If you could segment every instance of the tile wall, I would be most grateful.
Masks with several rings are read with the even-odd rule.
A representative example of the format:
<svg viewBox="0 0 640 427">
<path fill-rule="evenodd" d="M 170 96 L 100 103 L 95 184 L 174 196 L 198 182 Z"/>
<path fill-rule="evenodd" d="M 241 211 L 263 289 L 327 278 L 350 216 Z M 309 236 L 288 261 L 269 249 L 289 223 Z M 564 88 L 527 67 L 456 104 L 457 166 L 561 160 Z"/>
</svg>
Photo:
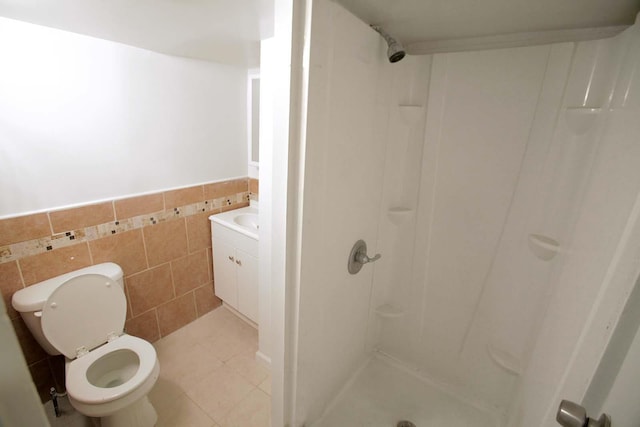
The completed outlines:
<svg viewBox="0 0 640 427">
<path fill-rule="evenodd" d="M 59 392 L 64 389 L 64 362 L 61 356 L 49 357 L 32 337 L 19 315 L 11 306 L 11 296 L 15 291 L 49 278 L 84 267 L 108 261 L 118 263 L 124 270 L 128 308 L 125 328 L 127 332 L 153 342 L 187 324 L 221 304 L 213 292 L 212 254 L 209 215 L 246 206 L 258 197 L 258 180 L 246 178 L 197 186 L 66 209 L 0 220 L 0 290 L 35 383 L 43 401 L 48 399 L 48 388 L 55 385 Z"/>
</svg>

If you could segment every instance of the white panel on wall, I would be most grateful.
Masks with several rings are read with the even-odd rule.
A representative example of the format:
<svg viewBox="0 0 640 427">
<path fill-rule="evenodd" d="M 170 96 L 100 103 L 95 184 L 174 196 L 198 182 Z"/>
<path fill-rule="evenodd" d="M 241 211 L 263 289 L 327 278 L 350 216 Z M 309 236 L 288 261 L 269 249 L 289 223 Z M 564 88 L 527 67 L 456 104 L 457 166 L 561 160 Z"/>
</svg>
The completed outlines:
<svg viewBox="0 0 640 427">
<path fill-rule="evenodd" d="M 0 19 L 0 167 L 5 178 L 0 181 L 0 216 L 5 216 L 241 176 L 247 175 L 246 112 L 246 69 L 230 66 L 163 55 L 116 43 L 6 19 Z"/>
<path fill-rule="evenodd" d="M 348 256 L 354 243 L 361 238 L 367 242 L 370 255 L 377 250 L 378 213 L 380 208 L 385 146 L 382 138 L 388 107 L 377 98 L 387 89 L 383 77 L 386 59 L 380 36 L 341 7 L 330 1 L 317 1 L 313 4 L 311 49 L 309 69 L 309 94 L 307 136 L 305 151 L 305 161 L 299 320 L 297 374 L 296 426 L 315 421 L 352 373 L 368 355 L 365 350 L 372 277 L 376 265 L 365 265 L 357 275 L 350 275 L 347 270 Z M 386 263 L 386 253 L 378 263 Z"/>
</svg>

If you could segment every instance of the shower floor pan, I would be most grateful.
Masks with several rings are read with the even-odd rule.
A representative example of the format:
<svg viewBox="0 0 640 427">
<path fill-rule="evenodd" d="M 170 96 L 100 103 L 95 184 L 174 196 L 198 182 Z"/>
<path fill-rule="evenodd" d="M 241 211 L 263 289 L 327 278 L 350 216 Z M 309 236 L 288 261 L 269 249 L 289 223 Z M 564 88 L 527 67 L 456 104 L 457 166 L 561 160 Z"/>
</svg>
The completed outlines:
<svg viewBox="0 0 640 427">
<path fill-rule="evenodd" d="M 457 398 L 382 357 L 376 356 L 369 360 L 335 399 L 322 417 L 312 427 L 335 427 L 339 426 L 360 427 L 396 427 L 400 421 L 409 421 L 417 427 L 496 427 L 500 426 L 498 415 L 473 406 Z"/>
</svg>

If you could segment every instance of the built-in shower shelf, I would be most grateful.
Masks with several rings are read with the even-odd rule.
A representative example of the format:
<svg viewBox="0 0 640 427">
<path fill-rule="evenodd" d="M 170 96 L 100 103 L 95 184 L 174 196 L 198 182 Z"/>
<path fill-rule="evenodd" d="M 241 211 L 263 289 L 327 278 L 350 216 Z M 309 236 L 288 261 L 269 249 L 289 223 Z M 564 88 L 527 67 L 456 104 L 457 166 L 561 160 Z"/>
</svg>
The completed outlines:
<svg viewBox="0 0 640 427">
<path fill-rule="evenodd" d="M 383 318 L 398 318 L 402 317 L 406 313 L 402 310 L 389 304 L 385 304 L 376 308 L 375 313 L 379 316 Z"/>
<path fill-rule="evenodd" d="M 405 124 L 412 125 L 418 123 L 423 116 L 423 105 L 405 104 L 399 104 L 398 107 L 402 118 Z"/>
<path fill-rule="evenodd" d="M 516 375 L 520 375 L 522 372 L 522 368 L 520 360 L 514 356 L 505 351 L 498 349 L 490 343 L 487 346 L 487 350 L 489 355 L 494 362 L 503 369 L 511 374 Z"/>
<path fill-rule="evenodd" d="M 565 120 L 568 126 L 574 134 L 581 135 L 589 131 L 595 122 L 598 115 L 602 112 L 602 108 L 580 107 L 570 107 L 565 109 Z"/>
<path fill-rule="evenodd" d="M 528 238 L 528 245 L 532 253 L 538 258 L 545 261 L 548 261 L 554 258 L 559 251 L 560 247 L 559 243 L 555 239 L 539 234 L 530 234 Z"/>
<path fill-rule="evenodd" d="M 389 209 L 387 214 L 390 221 L 396 225 L 400 225 L 412 219 L 414 214 L 414 210 L 410 208 L 402 207 L 394 207 Z"/>
</svg>

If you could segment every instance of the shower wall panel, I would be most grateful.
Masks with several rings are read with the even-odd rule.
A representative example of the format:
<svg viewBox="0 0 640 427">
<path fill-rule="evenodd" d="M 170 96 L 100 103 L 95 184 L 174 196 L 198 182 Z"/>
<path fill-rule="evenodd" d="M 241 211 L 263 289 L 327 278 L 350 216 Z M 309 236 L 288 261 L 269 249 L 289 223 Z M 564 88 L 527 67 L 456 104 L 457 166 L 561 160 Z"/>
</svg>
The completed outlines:
<svg viewBox="0 0 640 427">
<path fill-rule="evenodd" d="M 298 339 L 296 426 L 315 420 L 367 355 L 365 347 L 373 269 L 373 265 L 365 265 L 357 275 L 349 274 L 347 268 L 348 257 L 354 243 L 361 238 L 367 242 L 370 256 L 377 251 L 377 214 L 380 210 L 385 145 L 384 140 L 388 104 L 383 98 L 386 92 L 384 73 L 384 42 L 377 33 L 334 2 L 313 1 L 311 45 L 309 54 L 308 113 L 306 132 L 302 236 L 302 252 L 300 276 Z"/>
<path fill-rule="evenodd" d="M 595 139 L 596 148 L 582 199 L 563 266 L 558 275 L 552 297 L 546 309 L 519 388 L 518 399 L 513 399 L 509 427 L 555 426 L 554 416 L 560 399 L 582 401 L 625 302 L 639 275 L 640 243 L 639 209 L 640 205 L 640 147 L 638 140 L 640 129 L 640 27 L 637 23 L 622 34 L 612 39 L 579 44 L 576 54 L 591 52 L 591 65 L 583 71 L 593 76 L 584 79 L 588 92 L 600 94 L 595 98 L 584 97 L 582 115 L 591 116 L 592 124 L 584 134 Z M 570 124 L 576 111 L 575 104 L 564 109 L 561 120 Z M 634 425 L 638 421 L 619 419 L 616 425 Z M 599 390 L 602 397 L 609 391 Z"/>
<path fill-rule="evenodd" d="M 410 242 L 409 249 L 415 244 L 413 260 L 413 278 L 409 277 L 411 289 L 402 296 L 393 292 L 398 283 L 389 283 L 389 302 L 402 308 L 407 313 L 402 318 L 383 321 L 380 345 L 381 350 L 408 362 L 440 380 L 459 385 L 468 380 L 460 366 L 461 354 L 486 278 L 490 271 L 512 202 L 522 168 L 550 53 L 550 46 L 438 55 L 433 58 L 430 81 L 422 83 L 429 86 L 421 185 L 419 190 L 415 242 Z"/>
<path fill-rule="evenodd" d="M 396 241 L 393 257 L 402 259 L 391 270 L 381 265 L 374 278 L 372 311 L 381 306 L 383 315 L 371 315 L 370 347 L 386 353 L 476 404 L 506 412 L 511 404 L 513 419 L 540 421 L 532 407 L 549 401 L 540 397 L 542 388 L 553 389 L 545 364 L 556 367 L 556 379 L 563 377 L 560 368 L 577 342 L 562 343 L 545 314 L 550 306 L 558 310 L 555 317 L 568 325 L 567 333 L 576 338 L 578 323 L 562 318 L 562 302 L 574 291 L 585 308 L 593 304 L 598 284 L 602 279 L 634 199 L 638 179 L 622 160 L 626 151 L 632 159 L 636 150 L 623 142 L 632 134 L 630 117 L 636 112 L 637 65 L 620 65 L 622 58 L 634 49 L 621 37 L 606 40 L 433 56 L 424 84 L 428 89 L 419 189 L 413 200 L 400 190 L 403 205 L 416 210 L 415 219 L 402 224 L 384 212 L 380 218 L 381 242 Z M 387 160 L 385 188 L 398 187 L 398 173 Z M 565 352 L 553 351 L 558 360 L 548 360 L 548 347 L 536 342 L 542 332 L 542 340 Z M 613 213 L 590 214 L 596 207 L 599 198 L 598 211 L 611 204 Z M 389 132 L 387 155 L 398 143 Z M 405 176 L 415 176 L 415 169 L 404 167 Z M 616 169 L 617 174 L 606 174 L 606 167 Z M 392 200 L 385 191 L 382 205 Z M 397 126 L 391 114 L 389 130 Z M 536 379 L 542 375 L 548 381 L 543 385 Z M 512 399 L 518 389 L 522 400 Z M 601 229 L 602 235 L 588 233 Z M 415 61 L 415 74 L 421 65 Z"/>
</svg>

